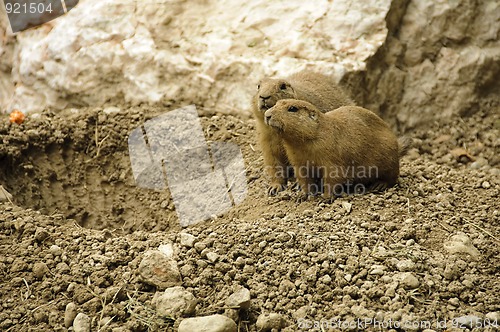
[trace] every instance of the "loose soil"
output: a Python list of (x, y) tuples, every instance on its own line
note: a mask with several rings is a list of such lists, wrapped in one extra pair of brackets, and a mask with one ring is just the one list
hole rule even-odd
[[(198, 109), (207, 142), (232, 142), (240, 147), (245, 161), (248, 195), (242, 203), (223, 214), (182, 230), (178, 223), (174, 205), (169, 191), (138, 188), (132, 174), (127, 142), (128, 134), (143, 122), (176, 107), (137, 106), (106, 114), (101, 107), (30, 115), (22, 125), (10, 124), (4, 114), (0, 126), (0, 184), (13, 195), (12, 202), (0, 203), (0, 273), (2, 305), (0, 312), (0, 331), (66, 331), (64, 324), (65, 307), (70, 302), (77, 303), (77, 310), (92, 317), (92, 331), (173, 331), (180, 322), (155, 315), (151, 302), (156, 289), (140, 281), (136, 271), (145, 251), (170, 242), (174, 243), (183, 286), (198, 298), (196, 316), (224, 313), (224, 300), (240, 285), (249, 289), (252, 297), (251, 309), (240, 313), (239, 331), (257, 331), (256, 320), (260, 313), (273, 312), (282, 314), (288, 325), (283, 331), (300, 331), (299, 323), (327, 320), (352, 321), (369, 318), (381, 321), (430, 323), (435, 331), (445, 331), (437, 324), (448, 321), (447, 331), (453, 331), (451, 319), (467, 315), (485, 331), (496, 330), (489, 323), (500, 310), (500, 137), (499, 106), (484, 105), (480, 111), (468, 118), (457, 118), (408, 133), (415, 145), (402, 160), (399, 185), (384, 192), (341, 197), (330, 203), (317, 197), (298, 204), (298, 193), (289, 189), (275, 197), (267, 197), (261, 152), (256, 142), (254, 121), (243, 115), (220, 114), (211, 110)], [(444, 245), (452, 236), (463, 233), (471, 240), (467, 248), (476, 248), (480, 254), (451, 253)], [(180, 245), (180, 230), (196, 236), (198, 244), (192, 248)], [(217, 253), (220, 257), (215, 263), (207, 259), (205, 249)], [(409, 273), (413, 276), (413, 286), (400, 279)], [(394, 330), (417, 331), (424, 328), (405, 327)], [(379, 330), (368, 325), (366, 331)]]

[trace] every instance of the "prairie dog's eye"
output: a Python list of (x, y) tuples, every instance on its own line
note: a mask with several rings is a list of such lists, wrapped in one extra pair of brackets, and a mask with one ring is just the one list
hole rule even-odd
[(280, 89), (283, 90), (285, 90), (287, 86), (285, 85), (287, 84), (283, 83), (280, 85)]
[(297, 112), (298, 110), (298, 108), (294, 106), (290, 106), (288, 109), (288, 112)]
[(258, 84), (257, 87), (258, 90), (260, 90), (260, 84)]

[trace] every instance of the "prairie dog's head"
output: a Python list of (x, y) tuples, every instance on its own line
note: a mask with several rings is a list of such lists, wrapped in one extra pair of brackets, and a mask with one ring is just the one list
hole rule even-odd
[(295, 98), (295, 92), (293, 88), (288, 81), (282, 79), (264, 78), (259, 82), (257, 86), (258, 90), (256, 97), (257, 109), (263, 113), (268, 109), (274, 106), (278, 100), (284, 99)]
[(265, 123), (276, 130), (284, 136), (289, 138), (302, 140), (313, 139), (317, 137), (319, 124), (319, 119), (324, 115), (316, 107), (308, 102), (294, 99), (285, 99), (277, 101), (275, 105), (264, 113), (264, 119)]

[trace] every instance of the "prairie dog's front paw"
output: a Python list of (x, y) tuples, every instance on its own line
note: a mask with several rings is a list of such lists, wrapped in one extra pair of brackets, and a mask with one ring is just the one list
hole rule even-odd
[(278, 183), (274, 183), (270, 185), (268, 189), (268, 195), (271, 196), (276, 196), (279, 192), (283, 191), (286, 188), (284, 184)]

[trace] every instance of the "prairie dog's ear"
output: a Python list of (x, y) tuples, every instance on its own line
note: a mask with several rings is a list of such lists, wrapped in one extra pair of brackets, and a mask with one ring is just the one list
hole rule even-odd
[(309, 117), (314, 120), (317, 120), (318, 116), (318, 114), (314, 111), (309, 111)]
[(279, 81), (278, 79), (277, 85), (280, 90), (285, 91), (289, 89), (291, 89), (291, 87), (290, 83), (285, 80), (281, 79)]

